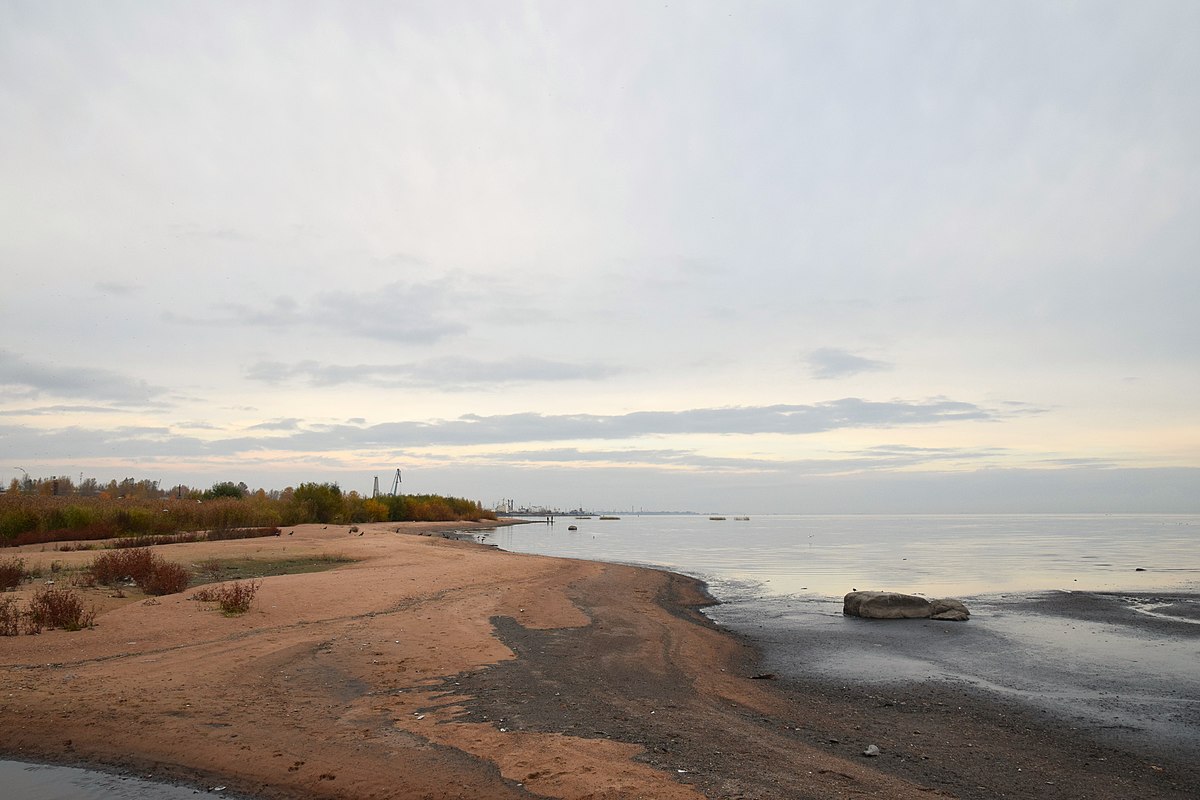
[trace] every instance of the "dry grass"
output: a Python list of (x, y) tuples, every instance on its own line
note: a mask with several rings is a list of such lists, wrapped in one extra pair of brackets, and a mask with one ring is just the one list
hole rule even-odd
[(125, 582), (133, 582), (138, 583), (145, 579), (153, 570), (156, 558), (152, 551), (141, 549), (130, 549), (102, 553), (95, 557), (88, 569), (98, 584), (113, 585)]
[(249, 610), (260, 585), (259, 581), (253, 580), (244, 582), (240, 581), (214, 586), (206, 586), (195, 592), (190, 599), (205, 602), (216, 602), (226, 616), (238, 615)]
[(16, 588), (27, 576), (23, 560), (18, 558), (6, 558), (0, 560), (0, 591)]
[(15, 597), (0, 597), (0, 636), (15, 636), (20, 633), (25, 616)]
[(161, 595), (179, 593), (188, 587), (191, 576), (187, 569), (173, 562), (166, 561), (150, 550), (139, 548), (131, 548), (102, 553), (95, 558), (87, 570), (95, 583), (111, 585), (132, 581), (147, 595)]
[(280, 536), (280, 529), (276, 527), (260, 527), (256, 528), (221, 529), (209, 531), (182, 532), (174, 534), (122, 537), (106, 545), (110, 549), (117, 549), (146, 547), (162, 545), (231, 540), (276, 536)]
[(190, 582), (191, 576), (188, 570), (177, 563), (165, 561), (158, 561), (151, 572), (142, 580), (138, 582), (139, 587), (145, 594), (156, 596), (178, 593), (186, 589)]
[(45, 629), (60, 629), (75, 631), (94, 625), (95, 610), (85, 610), (78, 594), (71, 590), (44, 587), (38, 589), (34, 594), (25, 613), (30, 632), (35, 633)]

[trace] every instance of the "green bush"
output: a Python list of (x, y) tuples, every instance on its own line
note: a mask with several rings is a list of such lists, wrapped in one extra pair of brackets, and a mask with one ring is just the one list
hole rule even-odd
[(203, 499), (208, 500), (220, 498), (225, 498), (242, 499), (246, 494), (246, 486), (227, 481), (217, 483), (203, 493)]
[(22, 507), (5, 508), (0, 513), (0, 538), (14, 540), (21, 533), (38, 529), (40, 517), (33, 509)]
[(63, 527), (70, 529), (80, 529), (88, 527), (94, 524), (97, 519), (94, 509), (81, 505), (69, 505), (62, 511), (63, 521)]
[(342, 493), (337, 484), (321, 483), (303, 483), (293, 492), (293, 502), (300, 511), (300, 521), (304, 522), (327, 523), (340, 521), (342, 509)]

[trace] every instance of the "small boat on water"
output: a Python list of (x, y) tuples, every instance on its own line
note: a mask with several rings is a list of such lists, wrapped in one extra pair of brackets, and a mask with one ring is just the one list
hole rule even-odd
[(577, 526), (573, 525), (569, 525), (567, 529), (569, 531), (576, 531), (578, 530)]
[(711, 516), (708, 518), (712, 521), (722, 521), (726, 520), (726, 517), (722, 516)]
[(601, 520), (618, 520), (621, 518), (617, 516), (602, 516), (598, 518)]
[(735, 521), (749, 521), (751, 517), (747, 516), (736, 516), (738, 517), (734, 517)]

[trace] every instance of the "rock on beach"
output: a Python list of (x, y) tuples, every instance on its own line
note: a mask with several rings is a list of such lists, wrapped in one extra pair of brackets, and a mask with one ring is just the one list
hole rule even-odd
[(847, 616), (875, 619), (932, 619), (946, 621), (964, 621), (970, 618), (969, 611), (961, 601), (951, 598), (927, 599), (919, 596), (893, 592), (871, 591), (852, 591), (844, 596), (843, 614)]

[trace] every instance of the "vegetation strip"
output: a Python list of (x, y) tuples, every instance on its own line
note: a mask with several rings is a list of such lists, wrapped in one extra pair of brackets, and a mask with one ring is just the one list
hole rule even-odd
[(130, 547), (146, 536), (179, 537), (179, 542), (194, 541), (187, 537), (207, 531), (207, 539), (235, 538), (247, 530), (270, 531), (303, 523), (348, 524), (396, 521), (451, 521), (495, 519), (495, 514), (482, 508), (477, 501), (437, 495), (384, 495), (368, 498), (353, 491), (344, 493), (336, 483), (305, 483), (279, 491), (250, 490), (243, 485), (223, 481), (204, 491), (181, 486), (164, 491), (151, 481), (112, 483), (106, 489), (75, 487), (66, 478), (50, 481), (29, 479), (23, 484), (14, 479), (7, 492), (0, 493), (0, 547), (63, 542), (86, 542), (129, 536)]

